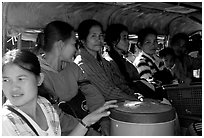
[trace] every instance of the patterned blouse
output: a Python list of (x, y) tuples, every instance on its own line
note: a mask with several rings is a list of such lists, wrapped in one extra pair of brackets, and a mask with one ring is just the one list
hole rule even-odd
[(2, 135), (9, 136), (34, 136), (36, 135), (33, 131), (22, 118), (17, 115), (11, 111), (6, 108), (6, 105), (10, 105), (11, 106), (16, 110), (22, 114), (32, 125), (36, 130), (40, 136), (59, 136), (61, 135), (61, 131), (58, 114), (57, 113), (48, 100), (40, 96), (38, 96), (37, 102), (40, 106), (46, 118), (48, 125), (48, 129), (45, 131), (41, 129), (35, 121), (34, 121), (26, 114), (21, 110), (18, 108), (14, 106), (8, 101), (3, 105), (2, 116)]
[(141, 52), (138, 56), (133, 63), (133, 64), (137, 69), (140, 75), (140, 78), (146, 79), (147, 81), (151, 81), (153, 78), (153, 74), (157, 72), (158, 70), (159, 72), (159, 70), (155, 62), (155, 59), (151, 58), (150, 56), (143, 52)]

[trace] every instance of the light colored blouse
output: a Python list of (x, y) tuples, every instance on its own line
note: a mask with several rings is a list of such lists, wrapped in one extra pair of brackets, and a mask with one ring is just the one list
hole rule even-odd
[(24, 120), (14, 113), (6, 108), (5, 106), (8, 105), (12, 106), (12, 107), (23, 115), (31, 124), (35, 129), (38, 132), (39, 136), (59, 136), (61, 135), (61, 131), (58, 114), (49, 102), (49, 101), (44, 98), (40, 96), (38, 96), (37, 102), (41, 108), (46, 118), (47, 123), (48, 125), (48, 129), (46, 130), (42, 130), (36, 122), (30, 117), (28, 115), (18, 108), (12, 105), (11, 105), (10, 101), (8, 101), (3, 105), (2, 116), (2, 135), (5, 136), (34, 136), (36, 135), (33, 131), (27, 124)]

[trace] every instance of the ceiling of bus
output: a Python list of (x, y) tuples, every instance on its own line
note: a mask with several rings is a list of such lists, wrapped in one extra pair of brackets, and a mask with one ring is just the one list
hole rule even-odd
[(6, 34), (10, 35), (21, 32), (29, 32), (34, 33), (34, 30), (39, 30), (43, 28), (46, 24), (54, 20), (62, 20), (67, 22), (71, 24), (76, 29), (81, 21), (91, 18), (100, 21), (103, 25), (105, 31), (107, 25), (114, 23), (121, 23), (128, 26), (130, 33), (137, 34), (138, 30), (145, 27), (150, 26), (154, 28), (161, 34), (174, 34), (178, 32), (184, 32), (189, 34), (197, 31), (202, 30), (202, 2), (183, 2), (179, 3), (171, 2), (130, 2), (132, 3), (122, 2), (69, 2), (65, 3), (59, 2), (51, 3), (43, 2), (45, 3), (37, 2), (20, 2), (16, 3), (3, 3), (3, 27), (6, 28)]

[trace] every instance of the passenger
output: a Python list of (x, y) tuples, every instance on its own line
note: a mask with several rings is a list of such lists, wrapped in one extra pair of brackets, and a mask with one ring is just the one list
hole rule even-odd
[[(155, 87), (161, 86), (161, 81), (156, 78), (154, 78), (154, 76), (157, 72), (158, 74), (160, 70), (155, 61), (156, 60), (155, 57), (156, 51), (158, 48), (157, 36), (157, 32), (154, 29), (150, 28), (145, 28), (141, 30), (140, 30), (138, 34), (138, 47), (142, 50), (140, 54), (138, 56), (133, 63), (133, 64), (137, 69), (139, 73), (141, 79), (145, 79), (146, 80), (150, 83), (155, 85)], [(158, 93), (149, 93), (149, 95), (151, 95), (154, 97), (161, 98), (165, 97), (166, 99), (166, 94), (165, 92), (164, 94), (162, 89), (159, 89), (154, 91)], [(145, 98), (145, 95), (144, 96)]]
[(173, 49), (169, 47), (168, 47), (166, 48), (165, 48), (160, 51), (159, 52), (159, 56), (163, 59), (165, 66), (165, 67), (162, 72), (164, 74), (158, 74), (160, 75), (156, 77), (160, 79), (161, 81), (162, 79), (162, 84), (178, 84), (178, 80), (177, 80), (175, 75), (174, 72), (175, 65), (176, 59)]
[(155, 86), (149, 86), (152, 85), (146, 82), (145, 84), (143, 81), (139, 81), (140, 79), (139, 74), (137, 70), (132, 63), (125, 58), (125, 53), (128, 53), (128, 47), (129, 43), (128, 36), (128, 28), (125, 26), (121, 24), (112, 24), (107, 28), (105, 36), (105, 41), (110, 48), (110, 50), (108, 50), (108, 54), (104, 54), (104, 58), (108, 61), (110, 62), (113, 71), (113, 81), (117, 87), (118, 87), (124, 91), (126, 90), (133, 89), (134, 91), (142, 94), (151, 92), (154, 90), (150, 88)]
[[(84, 95), (86, 99), (86, 103), (90, 112), (94, 111), (99, 107), (103, 105), (105, 102), (103, 95), (99, 92), (97, 88), (90, 83), (87, 79), (86, 75), (73, 61), (73, 57), (76, 51), (75, 43), (76, 43), (75, 33), (73, 27), (66, 23), (61, 21), (53, 21), (46, 26), (44, 30), (44, 44), (40, 45), (45, 54), (41, 56), (41, 55), (38, 56), (42, 70), (45, 75), (44, 83), (46, 88), (53, 94), (56, 101), (59, 97), (59, 102), (56, 102), (57, 104), (62, 101), (68, 102), (78, 94), (78, 90), (80, 89)], [(62, 131), (62, 135), (68, 135), (70, 131), (75, 127), (78, 122), (77, 120), (71, 117), (64, 113), (56, 106), (57, 110), (60, 115), (60, 120)], [(63, 62), (66, 62), (66, 67), (62, 68), (63, 64), (64, 66)], [(78, 107), (72, 107), (73, 110)]]
[(89, 19), (87, 20), (86, 20), (81, 23), (80, 24), (78, 28), (78, 34), (81, 45), (80, 52), (76, 58), (75, 61), (88, 75), (88, 79), (98, 88), (103, 95), (105, 99), (106, 100), (110, 100), (115, 99), (124, 101), (125, 100), (136, 100), (137, 98), (131, 95), (127, 94), (117, 87), (115, 85), (112, 81), (111, 75), (112, 71), (105, 69), (110, 69), (110, 64), (103, 58), (102, 58), (100, 53), (103, 46), (104, 40), (103, 30), (102, 26), (98, 21), (90, 19)]
[[(3, 91), (8, 100), (4, 103), (2, 111), (2, 135), (11, 136), (33, 136), (37, 135), (42, 136), (57, 136), (61, 135), (61, 129), (60, 124), (59, 117), (57, 113), (51, 104), (48, 100), (41, 96), (45, 94), (42, 83), (45, 76), (41, 72), (40, 64), (36, 55), (28, 51), (13, 50), (6, 53), (3, 58), (2, 67), (2, 84)], [(104, 106), (91, 113), (81, 120), (70, 134), (71, 135), (84, 135), (87, 131), (89, 126), (99, 120), (102, 117), (107, 116), (111, 113), (105, 110), (109, 108), (117, 107), (116, 105), (112, 105), (117, 101), (109, 101), (104, 104)]]
[[(97, 21), (96, 20), (88, 19), (79, 24), (78, 30), (78, 34), (81, 47), (79, 51), (78, 55), (75, 59), (75, 63), (77, 63), (83, 70), (88, 75), (88, 79), (99, 89), (101, 93), (104, 97), (106, 101), (109, 100), (117, 99), (118, 101), (133, 100), (137, 100), (136, 96), (129, 95), (124, 92), (119, 88), (112, 82), (111, 73), (114, 73), (113, 72), (109, 70), (104, 70), (106, 69), (110, 69), (110, 64), (103, 58), (101, 56), (102, 49), (104, 42), (103, 28), (101, 24)], [(110, 125), (109, 123), (109, 119), (107, 117), (107, 119), (100, 123), (103, 123), (103, 126), (106, 126), (106, 130), (109, 130)], [(105, 131), (105, 135), (109, 135), (109, 131)], [(109, 66), (107, 67), (105, 69), (105, 66)]]
[(121, 24), (112, 24), (107, 28), (105, 36), (105, 41), (110, 48), (110, 49), (108, 52), (108, 53), (113, 60), (115, 61), (124, 77), (125, 77), (126, 81), (131, 83), (132, 81), (140, 79), (139, 74), (136, 68), (124, 57), (127, 52), (128, 54), (129, 43), (128, 32), (128, 28), (125, 26)]
[(177, 60), (176, 62), (177, 70), (175, 70), (175, 74), (178, 79), (179, 79), (180, 83), (190, 84), (192, 82), (193, 74), (193, 70), (200, 69), (202, 70), (202, 59), (201, 52), (199, 53), (197, 58), (194, 58), (188, 55), (187, 50), (187, 48), (189, 44), (189, 39), (187, 34), (183, 33), (178, 33), (173, 36), (170, 42), (170, 48), (171, 46), (174, 50)]

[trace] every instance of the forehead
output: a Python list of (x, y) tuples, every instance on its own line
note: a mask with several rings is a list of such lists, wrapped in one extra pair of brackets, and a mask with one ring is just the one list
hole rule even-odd
[(155, 40), (156, 39), (156, 35), (154, 34), (147, 34), (145, 38), (145, 40)]
[(23, 75), (21, 74), (28, 75), (32, 74), (32, 73), (24, 69), (17, 65), (12, 63), (7, 63), (9, 64), (4, 65), (2, 69), (2, 73), (3, 77), (4, 75), (8, 76), (6, 75), (10, 76), (8, 75), (15, 76), (16, 76), (20, 74)]
[(128, 32), (127, 31), (123, 31), (119, 34), (121, 34), (121, 36), (126, 35), (128, 35)]
[(99, 33), (97, 32), (101, 33), (102, 31), (100, 26), (92, 26), (89, 31), (89, 33)]

